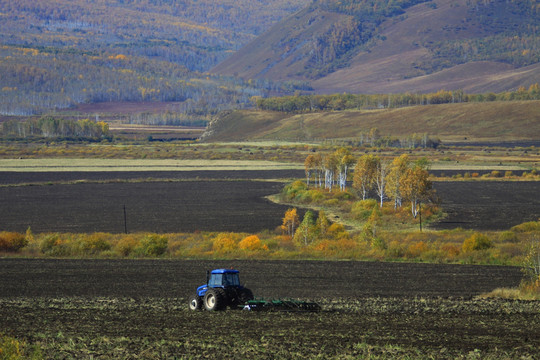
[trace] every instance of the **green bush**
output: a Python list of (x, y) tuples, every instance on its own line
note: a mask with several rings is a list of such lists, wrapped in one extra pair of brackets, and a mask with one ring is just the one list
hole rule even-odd
[(96, 255), (102, 252), (106, 251), (111, 250), (111, 245), (108, 241), (108, 238), (110, 235), (103, 233), (94, 233), (89, 235), (84, 236), (78, 241), (77, 246), (78, 253), (84, 255)]
[(462, 247), (464, 253), (480, 250), (490, 249), (493, 245), (491, 240), (486, 235), (476, 232), (468, 238), (464, 240)]
[(139, 246), (135, 249), (137, 254), (144, 256), (161, 256), (167, 251), (168, 247), (168, 240), (166, 236), (159, 235), (155, 234), (150, 234), (141, 239)]
[(351, 208), (351, 212), (354, 218), (360, 220), (366, 220), (371, 214), (373, 210), (373, 208), (377, 206), (377, 201), (374, 199), (365, 199), (367, 200), (363, 200), (355, 202), (354, 202)]
[(499, 240), (502, 242), (512, 242), (510, 243), (518, 242), (519, 240), (516, 233), (512, 231), (504, 231), (499, 234)]
[(44, 235), (39, 245), (40, 250), (42, 254), (53, 256), (65, 256), (70, 254), (70, 250), (67, 243), (61, 239), (59, 233), (48, 234)]
[(512, 231), (519, 232), (525, 232), (540, 231), (540, 221), (530, 221), (532, 222), (528, 222), (517, 225), (511, 228)]
[(284, 187), (283, 191), (283, 195), (285, 196), (287, 200), (290, 200), (295, 199), (300, 192), (305, 192), (307, 189), (307, 185), (303, 182), (299, 180), (298, 180)]

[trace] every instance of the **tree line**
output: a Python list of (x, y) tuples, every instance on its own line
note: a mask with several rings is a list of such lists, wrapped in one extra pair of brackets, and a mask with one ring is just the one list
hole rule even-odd
[(39, 119), (28, 119), (27, 121), (9, 120), (2, 123), (1, 132), (4, 137), (31, 138), (29, 137), (62, 138), (74, 138), (97, 139), (105, 138), (109, 136), (109, 125), (101, 121), (94, 121), (89, 119), (77, 120), (59, 118), (55, 118), (50, 116), (46, 116)]
[(412, 214), (415, 219), (419, 211), (420, 202), (434, 201), (434, 194), (429, 176), (427, 160), (423, 159), (414, 162), (405, 154), (391, 160), (383, 159), (375, 155), (366, 154), (356, 159), (347, 148), (342, 148), (324, 156), (319, 153), (307, 155), (304, 164), (307, 185), (326, 189), (331, 192), (336, 184), (341, 192), (346, 190), (348, 176), (352, 168), (352, 186), (360, 192), (364, 201), (374, 192), (378, 198), (381, 209), (384, 201), (390, 198), (394, 203), (394, 208), (401, 207), (404, 201), (410, 201)]
[(420, 93), (376, 94), (351, 94), (313, 95), (300, 95), (264, 98), (256, 96), (253, 101), (258, 109), (291, 113), (299, 113), (346, 110), (351, 109), (370, 109), (393, 108), (422, 105), (475, 102), (530, 100), (540, 100), (540, 85), (536, 83), (527, 88), (521, 87), (515, 91), (511, 91), (499, 93), (468, 94), (461, 90), (450, 91), (442, 90), (437, 92), (424, 94)]

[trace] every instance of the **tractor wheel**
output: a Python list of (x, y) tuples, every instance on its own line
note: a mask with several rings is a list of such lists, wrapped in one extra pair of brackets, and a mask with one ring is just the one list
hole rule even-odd
[(253, 300), (254, 298), (252, 291), (249, 289), (245, 288), (241, 290), (240, 289), (238, 296), (238, 300), (240, 304), (244, 304), (248, 302), (249, 300)]
[(202, 301), (201, 297), (196, 294), (193, 294), (189, 299), (189, 306), (190, 310), (196, 311), (197, 310), (201, 310), (203, 301)]
[(215, 311), (224, 309), (227, 305), (227, 301), (225, 291), (220, 288), (214, 288), (212, 289), (208, 289), (204, 297), (203, 303), (206, 310), (211, 311)]

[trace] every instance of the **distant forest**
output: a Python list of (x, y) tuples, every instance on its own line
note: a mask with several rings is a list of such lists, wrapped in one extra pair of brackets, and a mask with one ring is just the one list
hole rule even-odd
[(305, 6), (309, 0), (274, 0), (267, 2), (256, 2), (244, 0), (201, 0), (194, 2), (175, 0), (77, 0), (65, 1), (43, 0), (0, 1), (0, 115), (25, 115), (38, 114), (56, 108), (66, 108), (79, 103), (113, 101), (185, 101), (186, 112), (196, 108), (197, 112), (206, 114), (233, 107), (242, 107), (253, 95), (263, 95), (270, 91), (287, 91), (291, 84), (271, 84), (267, 82), (253, 82), (249, 84), (231, 77), (218, 77), (210, 75), (206, 71), (285, 16)]
[(254, 101), (258, 109), (294, 113), (300, 113), (326, 111), (335, 111), (351, 109), (369, 109), (396, 108), (410, 106), (470, 102), (507, 101), (530, 100), (540, 100), (540, 87), (537, 83), (526, 89), (522, 87), (513, 92), (478, 94), (467, 94), (460, 90), (456, 91), (448, 91), (442, 90), (435, 93), (421, 94), (408, 93), (396, 94), (377, 94), (373, 95), (359, 94), (310, 95), (300, 96), (291, 96), (264, 98), (255, 98)]

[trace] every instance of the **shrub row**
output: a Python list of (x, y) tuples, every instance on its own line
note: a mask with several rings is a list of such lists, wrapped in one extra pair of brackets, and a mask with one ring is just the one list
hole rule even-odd
[(205, 232), (164, 234), (150, 234), (146, 233), (124, 234), (93, 233), (89, 234), (54, 233), (33, 234), (29, 231), (25, 234), (0, 232), (0, 237), (4, 244), (8, 238), (14, 243), (27, 245), (7, 248), (3, 245), (2, 252), (8, 253), (16, 251), (23, 256), (66, 257), (110, 257), (114, 258), (133, 257), (204, 258), (244, 258), (293, 259), (300, 258), (378, 260), (395, 260), (437, 262), (483, 263), (521, 265), (525, 257), (531, 239), (539, 234), (540, 222), (529, 222), (515, 227), (507, 231), (482, 233), (460, 229), (449, 231), (388, 231), (377, 228), (377, 217), (371, 213), (366, 224), (371, 224), (363, 230), (352, 234), (347, 233), (340, 224), (330, 224), (323, 237), (319, 234), (309, 242), (299, 241), (292, 236), (270, 231), (262, 232), (258, 234)]

